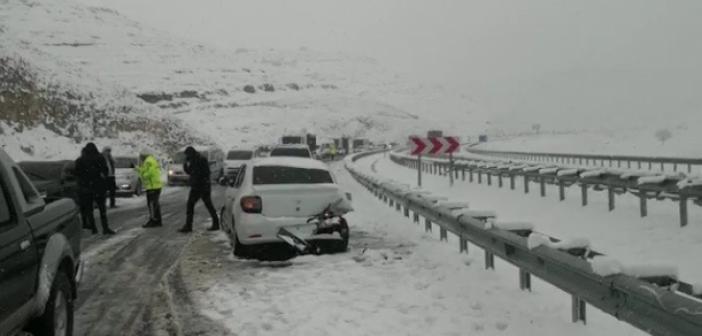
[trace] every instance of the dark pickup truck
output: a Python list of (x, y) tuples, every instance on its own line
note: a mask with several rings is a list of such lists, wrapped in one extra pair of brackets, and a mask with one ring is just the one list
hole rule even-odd
[(82, 273), (80, 258), (81, 225), (75, 203), (69, 199), (61, 199), (47, 204), (22, 170), (4, 151), (0, 149), (0, 335), (13, 335), (26, 331), (36, 336), (43, 335), (71, 335), (73, 327), (73, 303), (76, 297), (78, 284)]

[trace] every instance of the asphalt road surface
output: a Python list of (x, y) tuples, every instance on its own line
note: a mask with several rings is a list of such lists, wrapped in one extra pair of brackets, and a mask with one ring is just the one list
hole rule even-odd
[[(208, 213), (201, 201), (196, 207), (194, 233), (189, 235), (176, 232), (184, 223), (188, 188), (165, 189), (161, 201), (164, 227), (158, 228), (141, 229), (148, 218), (148, 212), (144, 199), (123, 201), (126, 205), (108, 212), (110, 226), (119, 232), (114, 236), (92, 235), (84, 230), (83, 255), (86, 267), (76, 303), (74, 335), (173, 335), (175, 329), (170, 307), (172, 300), (164, 288), (165, 277), (192, 238), (211, 224)], [(213, 190), (213, 200), (217, 208), (221, 207), (223, 191), (220, 187)]]

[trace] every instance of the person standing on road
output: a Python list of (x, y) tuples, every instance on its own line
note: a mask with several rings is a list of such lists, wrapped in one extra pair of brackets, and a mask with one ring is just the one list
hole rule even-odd
[(100, 153), (94, 143), (88, 143), (83, 149), (81, 155), (75, 162), (75, 172), (78, 184), (78, 188), (79, 204), (84, 227), (92, 230), (93, 234), (97, 234), (98, 232), (93, 214), (94, 205), (98, 206), (103, 233), (106, 235), (116, 234), (108, 225), (106, 211), (106, 182), (108, 171), (105, 159)]
[(147, 204), (149, 211), (149, 221), (141, 227), (147, 228), (162, 226), (162, 220), (160, 206), (160, 196), (162, 188), (161, 173), (161, 169), (158, 161), (154, 156), (144, 152), (140, 154), (140, 160), (141, 164), (137, 167), (137, 170), (143, 186), (146, 192)]
[(194, 206), (199, 199), (202, 199), (212, 218), (212, 226), (207, 230), (212, 231), (219, 230), (219, 219), (211, 199), (211, 174), (208, 160), (201, 155), (192, 147), (187, 147), (185, 151), (186, 159), (183, 166), (184, 170), (190, 177), (190, 191), (187, 204), (186, 224), (178, 231), (184, 233), (188, 233), (192, 231), (194, 211)]
[(116, 206), (115, 198), (116, 190), (115, 167), (115, 162), (112, 156), (111, 151), (111, 147), (105, 146), (102, 153), (105, 159), (107, 167), (107, 171), (106, 186), (110, 204), (110, 208), (115, 208)]

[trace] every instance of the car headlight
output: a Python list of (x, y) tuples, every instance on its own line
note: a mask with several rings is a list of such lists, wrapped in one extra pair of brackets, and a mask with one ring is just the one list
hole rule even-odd
[(169, 170), (168, 173), (169, 175), (173, 175), (174, 173), (174, 171), (173, 170)]

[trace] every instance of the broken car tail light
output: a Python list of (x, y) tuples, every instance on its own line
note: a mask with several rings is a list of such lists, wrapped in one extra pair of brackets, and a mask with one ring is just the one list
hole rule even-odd
[(242, 197), (240, 202), (242, 210), (247, 213), (262, 213), (262, 199), (258, 196), (246, 196)]

